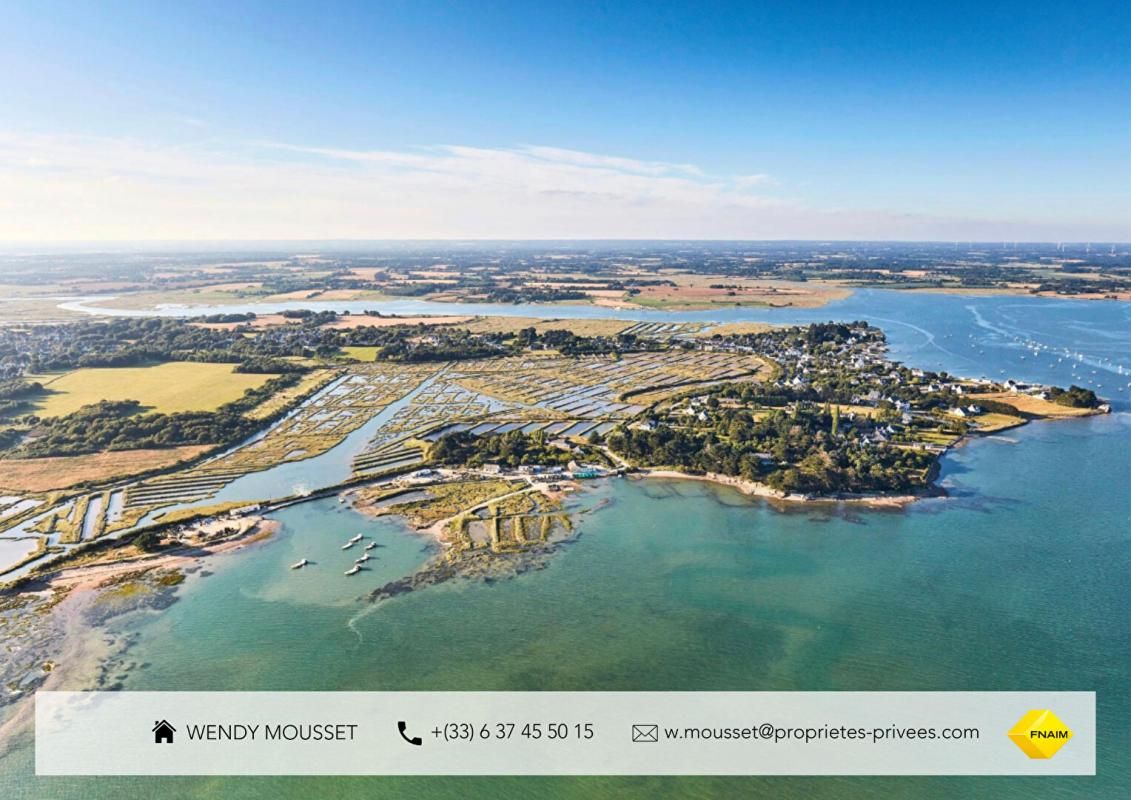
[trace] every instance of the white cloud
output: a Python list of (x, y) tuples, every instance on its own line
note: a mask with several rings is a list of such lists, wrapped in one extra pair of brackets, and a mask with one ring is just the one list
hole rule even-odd
[(584, 167), (597, 168), (647, 175), (679, 174), (702, 177), (704, 172), (694, 165), (647, 161), (603, 155), (598, 155), (567, 149), (529, 145), (521, 148), (521, 152), (531, 156), (553, 162), (571, 164)]
[(748, 189), (756, 187), (769, 185), (773, 183), (773, 179), (769, 175), (762, 173), (736, 176), (731, 180), (737, 189)]
[(566, 238), (1071, 238), (1066, 231), (1050, 231), (1043, 237), (1017, 223), (950, 219), (865, 209), (816, 209), (799, 201), (765, 193), (777, 184), (765, 174), (712, 176), (691, 165), (596, 154), (545, 146), (488, 148), (448, 145), (399, 151), (347, 149), (261, 142), (226, 149), (162, 145), (126, 139), (0, 133), (0, 240), (49, 241), (81, 240)]

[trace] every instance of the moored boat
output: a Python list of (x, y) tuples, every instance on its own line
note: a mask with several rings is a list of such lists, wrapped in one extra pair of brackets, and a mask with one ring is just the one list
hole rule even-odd
[(289, 567), (292, 569), (298, 569), (302, 568), (310, 562), (305, 558), (304, 558)]
[(344, 573), (347, 577), (353, 575), (357, 573), (361, 570), (360, 566), (356, 564)]

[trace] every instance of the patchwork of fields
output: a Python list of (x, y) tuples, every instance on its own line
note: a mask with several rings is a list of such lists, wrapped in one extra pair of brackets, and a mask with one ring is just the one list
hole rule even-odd
[(173, 466), (180, 462), (191, 460), (209, 449), (210, 445), (189, 445), (178, 447), (114, 451), (75, 456), (47, 457), (28, 459), (0, 459), (0, 491), (47, 492), (64, 489), (85, 482), (121, 478)]
[(145, 506), (156, 508), (164, 505), (209, 497), (228, 483), (243, 474), (265, 470), (283, 463), (309, 459), (327, 452), (387, 406), (408, 394), (435, 371), (435, 366), (357, 365), (330, 383), (261, 435), (186, 472), (157, 478), (130, 487), (127, 494), (127, 508)]
[(457, 362), (438, 374), (434, 381), (391, 419), (372, 440), (367, 451), (356, 459), (354, 468), (363, 473), (411, 458), (423, 442), (432, 442), (449, 433), (468, 431), (476, 435), (498, 434), (520, 429), (528, 434), (538, 430), (560, 437), (584, 436), (594, 431), (603, 433), (644, 410), (646, 405), (632, 400), (635, 393), (649, 392), (650, 399), (668, 396), (686, 386), (751, 376), (766, 368), (758, 357), (725, 353), (665, 351), (627, 354), (619, 357), (604, 356), (572, 357), (531, 355)]
[[(100, 454), (72, 464), (44, 464), (46, 458), (0, 465), (24, 491), (11, 491), (0, 508), (0, 540), (13, 552), (35, 547), (33, 556), (133, 527), (146, 516), (174, 512), (186, 503), (202, 503), (241, 476), (323, 456), (369, 422), (378, 423), (352, 464), (355, 476), (371, 477), (411, 468), (425, 461), (429, 445), (447, 432), (469, 430), (478, 435), (520, 430), (568, 438), (606, 432), (652, 403), (693, 386), (756, 376), (768, 368), (763, 360), (750, 355), (677, 350), (606, 356), (568, 357), (544, 353), (446, 363), (402, 364), (371, 362), (325, 367), (304, 382), (307, 388), (321, 387), (284, 417), (244, 443), (193, 466), (138, 481), (113, 482), (114, 475), (148, 463), (157, 469), (198, 453), (154, 450), (150, 463), (140, 453)], [(234, 374), (226, 364), (167, 364), (138, 370), (79, 370), (61, 378), (72, 403), (94, 402), (90, 398), (121, 381), (120, 395), (168, 410), (191, 403), (215, 406), (270, 376)], [(464, 520), (458, 533), (469, 545), (487, 530), (496, 549), (507, 539), (544, 538), (551, 522), (527, 517), (545, 512), (508, 510), (522, 521)], [(680, 335), (694, 332), (677, 327), (664, 331), (645, 329), (647, 335)], [(102, 487), (68, 491), (66, 486), (83, 480)], [(277, 496), (290, 494), (290, 485), (278, 487)], [(57, 467), (70, 475), (44, 475)], [(0, 563), (0, 573), (13, 565)]]

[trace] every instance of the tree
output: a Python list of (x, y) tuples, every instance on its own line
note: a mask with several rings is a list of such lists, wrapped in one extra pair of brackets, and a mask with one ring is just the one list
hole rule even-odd
[(143, 532), (134, 538), (133, 543), (140, 549), (146, 552), (153, 552), (162, 549), (162, 537), (157, 531), (151, 530)]

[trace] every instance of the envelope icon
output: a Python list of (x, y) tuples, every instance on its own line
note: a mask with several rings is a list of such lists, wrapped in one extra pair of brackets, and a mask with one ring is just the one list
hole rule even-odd
[(632, 741), (644, 743), (658, 743), (658, 724), (632, 724)]

